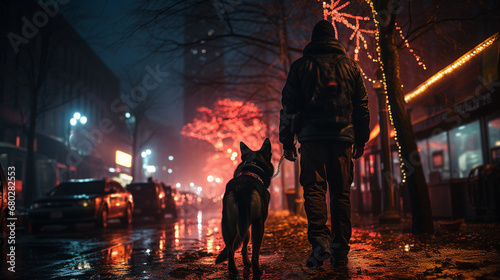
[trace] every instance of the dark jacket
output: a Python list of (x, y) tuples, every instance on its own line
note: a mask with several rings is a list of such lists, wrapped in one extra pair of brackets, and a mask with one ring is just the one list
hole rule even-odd
[[(369, 138), (370, 131), (369, 127), (370, 119), (368, 105), (368, 99), (365, 86), (361, 75), (361, 71), (357, 63), (346, 56), (345, 48), (335, 37), (333, 26), (328, 21), (321, 21), (314, 28), (311, 42), (305, 47), (303, 52), (304, 56), (292, 63), (282, 95), (282, 104), (283, 108), (280, 113), (279, 139), (285, 150), (293, 149), (294, 134), (297, 134), (299, 142), (322, 140), (346, 141), (363, 147)], [(311, 116), (307, 107), (319, 78), (317, 74), (318, 64), (312, 61), (309, 56), (313, 57), (323, 65), (334, 67), (334, 61), (337, 65), (336, 72), (340, 77), (351, 98), (352, 108), (351, 123), (339, 128), (332, 129), (332, 125), (325, 126), (325, 121), (319, 121), (317, 116)], [(292, 131), (292, 122), (296, 128)]]

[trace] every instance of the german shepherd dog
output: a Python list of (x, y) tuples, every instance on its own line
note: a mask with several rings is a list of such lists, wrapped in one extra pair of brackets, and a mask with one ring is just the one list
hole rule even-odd
[[(259, 267), (259, 253), (264, 233), (265, 222), (268, 215), (268, 208), (270, 200), (270, 194), (268, 190), (274, 170), (271, 160), (272, 155), (271, 150), (271, 143), (267, 137), (259, 151), (253, 151), (246, 146), (243, 142), (240, 142), (241, 158), (242, 162), (239, 164), (234, 173), (234, 177), (227, 183), (223, 201), (222, 220), (221, 225), (223, 238), (225, 247), (218, 256), (216, 260), (216, 264), (220, 263), (228, 259), (228, 270), (231, 275), (237, 275), (238, 271), (235, 264), (234, 255), (235, 252), (243, 242), (243, 246), (241, 251), (244, 264), (246, 268), (252, 266), (254, 275), (260, 275), (261, 271)], [(251, 263), (248, 257), (248, 246), (250, 235), (249, 229), (251, 224), (252, 250), (252, 256)]]

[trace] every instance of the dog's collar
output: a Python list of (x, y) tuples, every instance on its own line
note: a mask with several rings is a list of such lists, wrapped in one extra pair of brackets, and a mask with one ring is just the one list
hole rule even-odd
[(248, 160), (242, 163), (242, 166), (252, 166), (258, 169), (263, 172), (265, 172), (263, 168), (259, 166), (257, 162)]
[(238, 176), (247, 175), (251, 176), (257, 179), (264, 185), (265, 185), (263, 180), (256, 174), (252, 172), (244, 171), (245, 172), (240, 172), (242, 173), (238, 174)]

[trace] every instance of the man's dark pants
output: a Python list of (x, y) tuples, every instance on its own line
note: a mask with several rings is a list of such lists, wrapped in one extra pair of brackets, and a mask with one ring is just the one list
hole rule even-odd
[[(327, 141), (317, 141), (301, 143), (300, 152), (301, 156), (300, 159), (301, 167), (300, 182), (304, 190), (305, 208), (308, 221), (308, 239), (313, 247), (313, 250), (320, 246), (327, 249), (329, 241), (333, 257), (346, 256), (350, 248), (348, 244), (351, 236), (351, 221), (350, 188), (353, 178), (352, 147), (352, 143), (331, 140)], [(332, 231), (326, 226), (327, 218), (327, 210), (326, 199), (327, 185), (329, 186), (330, 196), (330, 208)]]

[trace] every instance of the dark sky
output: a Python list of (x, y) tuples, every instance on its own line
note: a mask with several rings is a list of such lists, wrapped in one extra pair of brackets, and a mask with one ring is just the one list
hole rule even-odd
[[(153, 57), (147, 61), (142, 60), (149, 53), (139, 45), (148, 38), (139, 33), (129, 41), (119, 40), (129, 29), (133, 23), (129, 16), (130, 10), (136, 1), (130, 0), (87, 0), (70, 3), (67, 8), (70, 15), (65, 17), (100, 58), (119, 78), (122, 86), (131, 86), (129, 81), (127, 81), (125, 72), (140, 78), (147, 74), (146, 67), (154, 68), (159, 64), (161, 69), (166, 69), (166, 63), (159, 58)], [(150, 118), (169, 126), (173, 126), (175, 130), (180, 130), (183, 124), (182, 113), (182, 88), (172, 86), (170, 81), (161, 84), (162, 98), (159, 102), (160, 108), (154, 112), (150, 113)]]
[(78, 8), (78, 11), (69, 11), (79, 15), (72, 17), (68, 15), (67, 19), (77, 31), (87, 42), (96, 53), (118, 77), (124, 68), (132, 65), (141, 58), (140, 53), (132, 44), (122, 44), (111, 46), (130, 28), (124, 22), (123, 18), (134, 1), (130, 0), (116, 1), (88, 0), (78, 2), (75, 6), (71, 6), (70, 9)]

